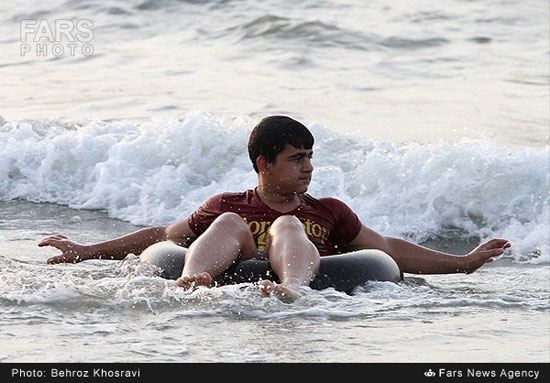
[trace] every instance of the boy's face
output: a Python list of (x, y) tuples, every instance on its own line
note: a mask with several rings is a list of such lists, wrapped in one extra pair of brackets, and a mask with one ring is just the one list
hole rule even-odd
[(311, 180), (313, 169), (311, 161), (313, 153), (313, 149), (300, 149), (288, 144), (287, 143), (284, 150), (277, 155), (273, 163), (266, 163), (266, 171), (264, 174), (265, 179), (270, 186), (278, 189), (277, 192), (283, 194), (300, 193), (306, 193)]

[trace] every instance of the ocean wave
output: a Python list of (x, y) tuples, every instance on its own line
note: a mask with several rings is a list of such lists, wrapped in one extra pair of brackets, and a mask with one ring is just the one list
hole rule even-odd
[(19, 313), (21, 307), (42, 307), (37, 314), (45, 307), (55, 307), (55, 311), (66, 310), (73, 312), (109, 311), (113, 309), (132, 312), (177, 313), (177, 318), (208, 317), (224, 317), (248, 319), (323, 318), (336, 319), (363, 318), (384, 318), (388, 315), (412, 318), (423, 316), (427, 311), (445, 313), (468, 310), (477, 312), (481, 309), (548, 311), (548, 302), (537, 286), (509, 291), (510, 285), (519, 285), (527, 280), (544, 287), (544, 281), (540, 279), (542, 271), (500, 284), (495, 282), (509, 273), (509, 268), (502, 275), (492, 272), (490, 276), (480, 277), (481, 281), (460, 283), (464, 276), (447, 276), (443, 282), (433, 279), (433, 285), (420, 278), (406, 278), (403, 283), (381, 282), (371, 282), (356, 288), (351, 296), (331, 288), (317, 291), (304, 287), (299, 291), (299, 297), (293, 305), (286, 304), (277, 299), (263, 299), (259, 293), (257, 284), (253, 283), (187, 290), (176, 287), (174, 281), (161, 278), (154, 266), (141, 263), (138, 257), (130, 255), (122, 262), (91, 261), (80, 264), (54, 268), (44, 264), (15, 264), (9, 260), (2, 260), (0, 265), (8, 271), (0, 282), (0, 304), (14, 313)]
[(225, 38), (229, 35), (237, 35), (240, 41), (254, 40), (265, 41), (291, 41), (298, 46), (308, 47), (309, 50), (313, 46), (321, 48), (342, 48), (360, 51), (414, 50), (450, 45), (451, 41), (442, 37), (436, 37), (432, 36), (415, 38), (408, 36), (384, 36), (368, 30), (358, 30), (340, 26), (336, 24), (316, 19), (311, 20), (300, 18), (283, 17), (275, 15), (264, 15), (223, 30), (218, 36)]
[(241, 41), (255, 39), (271, 41), (275, 40), (286, 41), (291, 41), (308, 46), (314, 45), (320, 47), (343, 47), (361, 50), (377, 49), (376, 45), (376, 40), (371, 36), (367, 35), (363, 32), (340, 27), (336, 25), (318, 20), (307, 20), (276, 16), (277, 15), (264, 15), (254, 19), (229, 28), (223, 32), (223, 36), (229, 33), (238, 35)]
[[(122, 121), (95, 121), (67, 123), (55, 120), (20, 120), (6, 122), (0, 126), (0, 139), (4, 144), (0, 157), (0, 201), (18, 199), (67, 205), (76, 209), (104, 209), (113, 217), (141, 225), (167, 224), (184, 218), (210, 196), (223, 191), (241, 191), (256, 186), (257, 179), (246, 150), (248, 135), (256, 122), (246, 115), (227, 121), (204, 112), (189, 113), (184, 120), (153, 118), (147, 123), (139, 124)], [(514, 258), (519, 262), (547, 263), (549, 259), (549, 148), (536, 149), (530, 148), (512, 150), (489, 141), (465, 139), (454, 143), (444, 142), (424, 144), (414, 143), (397, 144), (336, 131), (314, 122), (310, 127), (316, 138), (313, 181), (309, 192), (316, 197), (333, 196), (349, 204), (357, 213), (364, 224), (386, 235), (406, 237), (419, 242), (435, 237), (476, 238), (504, 237), (512, 241)]]

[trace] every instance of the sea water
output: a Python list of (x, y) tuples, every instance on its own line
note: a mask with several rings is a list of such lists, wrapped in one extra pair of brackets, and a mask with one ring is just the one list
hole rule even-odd
[[(189, 362), (205, 361), (316, 362), (550, 362), (549, 80), (549, 11), (547, 1), (510, 1), (374, 2), (206, 1), (136, 1), (30, 1), (3, 5), (0, 11), (0, 117), (0, 358), (2, 362), (46, 361)], [(74, 265), (46, 265), (44, 261), (58, 251), (35, 247), (39, 239), (59, 232), (82, 244), (103, 241), (152, 225), (166, 225), (184, 218), (212, 194), (253, 188), (258, 180), (246, 153), (247, 136), (260, 118), (272, 114), (289, 114), (306, 124), (316, 137), (311, 195), (339, 197), (356, 211), (362, 222), (380, 233), (461, 255), (492, 237), (506, 238), (514, 244), (501, 258), (470, 275), (407, 275), (403, 283), (371, 282), (348, 295), (331, 290), (315, 291), (304, 288), (299, 299), (291, 305), (260, 297), (254, 284), (183, 291), (131, 254), (123, 261), (90, 261)], [(53, 44), (68, 45), (67, 34), (34, 42), (32, 30), (25, 36), (21, 19), (50, 32), (60, 25), (90, 21), (91, 39), (75, 38), (75, 54), (54, 55)], [(87, 43), (94, 49), (88, 57), (80, 50)], [(31, 44), (31, 52), (21, 53), (23, 43)], [(38, 56), (37, 43), (50, 50)]]

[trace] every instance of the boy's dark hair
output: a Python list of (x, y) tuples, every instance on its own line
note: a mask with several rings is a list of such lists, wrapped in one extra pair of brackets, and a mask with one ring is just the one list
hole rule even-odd
[(259, 156), (263, 156), (268, 162), (273, 163), (277, 155), (284, 150), (285, 146), (288, 144), (300, 149), (312, 149), (314, 142), (314, 138), (310, 131), (301, 123), (287, 116), (270, 116), (261, 120), (255, 127), (251, 133), (248, 145), (249, 156), (254, 168), (256, 172), (259, 172), (256, 164), (256, 160)]

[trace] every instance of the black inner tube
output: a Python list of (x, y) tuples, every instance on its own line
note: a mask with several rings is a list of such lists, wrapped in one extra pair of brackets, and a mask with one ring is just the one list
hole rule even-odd
[[(402, 275), (395, 261), (387, 254), (378, 250), (361, 250), (355, 252), (321, 257), (319, 272), (310, 284), (310, 288), (318, 290), (332, 287), (336, 290), (351, 293), (354, 288), (370, 281), (385, 281), (398, 282), (402, 280)], [(140, 255), (141, 261), (156, 265), (161, 269), (161, 276), (168, 279), (177, 279), (181, 274), (184, 263), (186, 249), (171, 243), (163, 243), (152, 245)], [(277, 281), (277, 275), (270, 269), (268, 261), (260, 260), (243, 260), (236, 263), (221, 275), (215, 278), (216, 282), (222, 285), (255, 282), (265, 279)]]

